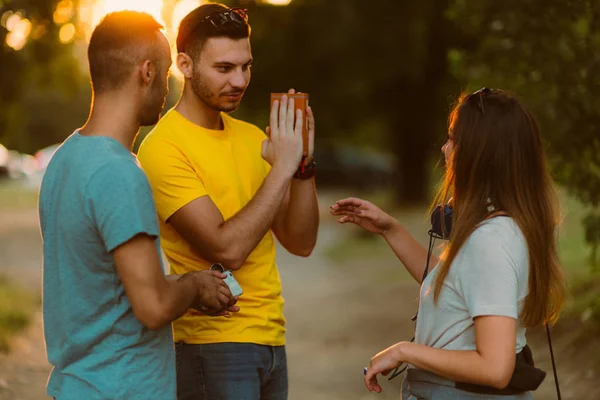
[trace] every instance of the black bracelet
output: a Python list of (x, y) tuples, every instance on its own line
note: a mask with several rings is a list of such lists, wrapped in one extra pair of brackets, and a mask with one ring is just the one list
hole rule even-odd
[(316, 163), (314, 157), (313, 157), (310, 162), (306, 163), (303, 157), (301, 164), (296, 172), (292, 177), (296, 179), (305, 180), (310, 179), (314, 177), (316, 172)]

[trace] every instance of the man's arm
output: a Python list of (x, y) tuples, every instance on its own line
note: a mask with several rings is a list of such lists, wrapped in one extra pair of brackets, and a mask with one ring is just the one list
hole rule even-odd
[(212, 262), (218, 262), (231, 269), (239, 269), (272, 226), (302, 155), (302, 130), (303, 120), (301, 111), (295, 112), (293, 99), (288, 102), (287, 96), (283, 96), (281, 103), (275, 102), (270, 114), (270, 138), (263, 142), (261, 155), (272, 167), (260, 188), (248, 204), (235, 215), (226, 221), (212, 200), (206, 195), (193, 200), (173, 213), (167, 220), (184, 239), (205, 259)]
[[(293, 179), (280, 210), (274, 221), (273, 230), (281, 244), (292, 254), (306, 257), (310, 255), (316, 244), (319, 221), (319, 212), (316, 188), (314, 178), (302, 180), (298, 179)], [(308, 156), (304, 162), (308, 163), (312, 160), (314, 152), (315, 118), (311, 107), (307, 107), (308, 151)], [(290, 93), (295, 92), (291, 89)]]
[(281, 205), (293, 172), (287, 169), (274, 166), (252, 200), (246, 206), (226, 222), (214, 203), (209, 196), (204, 196), (194, 200), (174, 213), (167, 221), (203, 258), (211, 262), (218, 262), (231, 269), (239, 269), (243, 264), (248, 256), (271, 228), (276, 214)]
[(231, 301), (231, 294), (223, 280), (225, 276), (215, 271), (206, 271), (186, 274), (175, 280), (169, 280), (165, 279), (160, 263), (159, 256), (154, 238), (145, 234), (139, 234), (116, 248), (113, 253), (117, 271), (133, 309), (134, 314), (143, 325), (150, 329), (158, 329), (178, 318), (189, 308), (199, 304), (210, 307), (223, 309), (227, 307)]
[(273, 226), (273, 230), (280, 243), (291, 253), (298, 256), (306, 257), (310, 255), (316, 244), (319, 221), (319, 213), (317, 195), (314, 178), (305, 180), (293, 179), (278, 213), (275, 218)]

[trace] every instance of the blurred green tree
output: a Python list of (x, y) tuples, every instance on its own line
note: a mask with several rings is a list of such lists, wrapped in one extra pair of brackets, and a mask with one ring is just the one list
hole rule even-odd
[(254, 116), (267, 125), (266, 100), (270, 91), (285, 91), (289, 86), (309, 93), (318, 117), (318, 146), (355, 142), (393, 151), (397, 161), (397, 199), (403, 205), (427, 202), (431, 160), (437, 156), (446, 131), (445, 118), (454, 99), (447, 94), (486, 86), (497, 87), (517, 92), (538, 116), (547, 142), (550, 161), (557, 180), (590, 209), (583, 222), (593, 255), (599, 253), (600, 236), (600, 98), (596, 94), (600, 81), (600, 0), (510, 0), (499, 2), (492, 0), (396, 1), (294, 0), (290, 6), (282, 8), (248, 5), (249, 1), (232, 1), (228, 3), (249, 6), (253, 29), (254, 77), (241, 113)]
[(600, 235), (600, 98), (597, 93), (600, 88), (600, 0), (558, 0), (550, 2), (539, 0), (508, 0), (501, 2), (491, 1), (455, 0), (449, 16), (450, 20), (460, 25), (466, 35), (478, 38), (477, 48), (466, 51), (455, 49), (450, 52), (450, 69), (459, 81), (509, 89), (519, 94), (534, 111), (538, 118), (548, 145), (547, 149), (557, 181), (589, 208), (583, 222), (587, 240), (592, 248), (592, 264), (599, 263)]
[[(65, 11), (66, 15), (55, 14), (60, 0), (5, 0), (0, 2), (0, 15), (2, 19), (0, 29), (0, 63), (2, 70), (0, 87), (0, 142), (10, 148), (31, 153), (42, 147), (61, 141), (87, 115), (90, 93), (86, 78), (81, 72), (76, 60), (73, 56), (74, 47), (69, 37), (60, 38), (62, 25), (74, 23), (77, 17), (75, 12)], [(74, 11), (78, 1), (72, 1), (70, 6)], [(61, 5), (69, 5), (63, 1)]]
[[(512, 90), (520, 94), (539, 117), (548, 144), (548, 151), (556, 178), (590, 209), (585, 219), (586, 237), (597, 255), (600, 244), (600, 136), (596, 131), (600, 123), (600, 98), (595, 95), (600, 79), (600, 0), (505, 0), (442, 0), (404, 1), (293, 0), (288, 7), (273, 7), (251, 0), (225, 0), (226, 4), (248, 6), (253, 32), (254, 71), (252, 84), (238, 114), (264, 127), (268, 122), (268, 97), (270, 92), (284, 91), (291, 87), (309, 93), (317, 115), (319, 147), (359, 144), (390, 152), (397, 159), (395, 192), (400, 203), (406, 205), (421, 203), (428, 200), (431, 161), (437, 157), (446, 131), (446, 117), (451, 101), (448, 94), (485, 85)], [(90, 95), (86, 74), (81, 72), (73, 53), (82, 50), (71, 42), (61, 43), (60, 32), (62, 26), (76, 20), (76, 13), (56, 23), (57, 0), (0, 0), (0, 28), (2, 77), (0, 83), (0, 141), (9, 147), (28, 152), (61, 140), (86, 118)], [(16, 45), (8, 18), (15, 13), (29, 24), (25, 46)], [(168, 19), (176, 0), (167, 0), (164, 12)], [(174, 102), (179, 85), (175, 85), (169, 104)]]
[(250, 19), (253, 29), (253, 79), (240, 114), (257, 118), (265, 126), (267, 122), (268, 93), (284, 91), (291, 87), (309, 93), (318, 119), (318, 147), (327, 147), (354, 143), (387, 150), (396, 156), (396, 191), (398, 201), (404, 205), (420, 204), (429, 198), (431, 156), (440, 154), (439, 147), (432, 144), (445, 135), (446, 94), (450, 81), (447, 59), (449, 47), (456, 36), (446, 17), (449, 0), (429, 0), (417, 2), (389, 0), (365, 1), (330, 0), (294, 0), (288, 7), (279, 7), (251, 4), (247, 1), (229, 1), (233, 5), (244, 5), (250, 9)]

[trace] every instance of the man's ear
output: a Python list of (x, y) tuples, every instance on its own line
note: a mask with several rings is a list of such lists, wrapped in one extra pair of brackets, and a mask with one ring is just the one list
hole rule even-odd
[(144, 85), (150, 85), (151, 83), (155, 78), (155, 76), (157, 72), (154, 64), (153, 62), (149, 60), (145, 60), (142, 64), (141, 68), (140, 69), (140, 76), (141, 80)]
[(186, 79), (191, 79), (193, 74), (193, 62), (191, 58), (188, 54), (182, 52), (177, 54), (176, 60), (178, 68)]

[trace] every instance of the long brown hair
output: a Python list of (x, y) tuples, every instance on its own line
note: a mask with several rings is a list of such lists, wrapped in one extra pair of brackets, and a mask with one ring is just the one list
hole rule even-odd
[(486, 199), (491, 199), (495, 207), (507, 213), (519, 226), (527, 242), (529, 258), (529, 275), (528, 292), (520, 317), (523, 326), (532, 327), (555, 320), (567, 294), (565, 280), (557, 253), (558, 201), (548, 169), (538, 125), (532, 115), (515, 96), (500, 90), (487, 90), (469, 95), (463, 93), (449, 116), (449, 130), (453, 135), (454, 151), (448, 163), (444, 179), (434, 204), (445, 203), (452, 195), (453, 217), (450, 239), (442, 257), (434, 289), (434, 298), (436, 302), (452, 263), (459, 251), (475, 228), (490, 215), (486, 207)]

